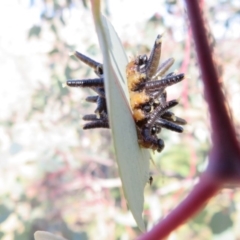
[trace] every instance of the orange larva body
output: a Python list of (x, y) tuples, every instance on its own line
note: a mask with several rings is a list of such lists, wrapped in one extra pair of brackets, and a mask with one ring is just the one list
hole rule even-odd
[(145, 115), (143, 111), (140, 107), (141, 105), (146, 103), (149, 102), (150, 98), (149, 97), (145, 92), (146, 91), (139, 92), (135, 92), (131, 91), (130, 94), (130, 102), (133, 115), (134, 120), (137, 122), (145, 119)]
[(142, 91), (134, 91), (137, 86), (141, 83), (145, 81), (146, 81), (146, 74), (138, 72), (134, 59), (133, 61), (129, 62), (126, 68), (126, 74), (128, 83), (128, 87), (130, 95), (130, 103), (133, 115), (134, 120), (137, 122), (143, 120), (144, 120), (145, 116), (144, 112), (140, 109), (140, 106), (146, 103), (150, 100), (149, 96), (146, 94), (144, 90)]
[(135, 60), (133, 60), (128, 63), (126, 67), (126, 75), (128, 82), (128, 87), (129, 91), (133, 91), (139, 84), (140, 83), (145, 81), (146, 79), (146, 74), (140, 73), (137, 69), (135, 62)]

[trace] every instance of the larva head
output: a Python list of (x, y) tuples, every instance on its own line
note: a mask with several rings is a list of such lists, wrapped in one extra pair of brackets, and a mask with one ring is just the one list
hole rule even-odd
[(96, 64), (94, 71), (99, 77), (103, 77), (104, 75), (103, 76), (104, 72), (103, 69), (103, 65), (102, 64), (98, 64), (97, 66)]

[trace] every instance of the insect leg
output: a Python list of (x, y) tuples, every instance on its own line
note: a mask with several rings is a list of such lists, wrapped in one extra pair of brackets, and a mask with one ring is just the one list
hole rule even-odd
[(172, 58), (170, 58), (168, 59), (161, 64), (160, 65), (157, 70), (155, 74), (152, 78), (152, 80), (155, 80), (160, 77), (164, 75), (173, 64), (174, 63), (174, 59)]
[(86, 114), (88, 115), (84, 115), (82, 119), (86, 121), (92, 121), (99, 120), (99, 119), (96, 114)]
[(97, 79), (92, 79), (76, 80), (67, 80), (67, 85), (71, 87), (104, 87), (104, 79), (102, 78), (95, 78)]
[(80, 60), (92, 68), (93, 68), (95, 73), (100, 77), (104, 76), (103, 75), (103, 66), (102, 64), (97, 62), (90, 58), (79, 52), (75, 51), (74, 55)]
[(162, 118), (175, 123), (181, 125), (186, 125), (187, 123), (187, 121), (183, 119), (176, 116), (175, 115), (175, 114), (169, 111), (167, 111), (160, 117)]
[(85, 100), (88, 102), (96, 103), (99, 96), (88, 96)]
[(161, 53), (161, 47), (162, 39), (162, 35), (158, 35), (155, 41), (155, 43), (152, 50), (147, 63), (146, 67), (145, 71), (146, 70), (147, 77), (150, 78), (156, 73), (159, 64)]
[(110, 128), (109, 125), (108, 121), (104, 121), (99, 119), (100, 120), (93, 121), (85, 124), (83, 127), (84, 130), (98, 128)]
[(168, 102), (167, 101), (165, 106), (160, 105), (155, 108), (151, 113), (149, 113), (147, 117), (148, 119), (146, 126), (151, 127), (160, 116), (164, 114), (167, 110), (177, 105), (178, 103), (178, 101), (176, 100), (172, 100)]
[(103, 111), (107, 112), (106, 99), (102, 97), (99, 96), (97, 100), (97, 107), (95, 111), (93, 111), (97, 114), (99, 114)]
[(164, 78), (160, 80), (150, 81), (143, 83), (140, 84), (143, 86), (144, 86), (145, 90), (153, 91), (154, 90), (158, 90), (160, 88), (165, 88), (172, 85), (177, 83), (183, 80), (184, 78), (184, 74), (180, 74), (176, 75), (170, 76)]
[(166, 120), (162, 118), (160, 118), (156, 120), (154, 124), (155, 125), (159, 126), (163, 128), (165, 128), (169, 130), (175, 131), (176, 132), (181, 133), (183, 132), (183, 128), (180, 126), (170, 121)]

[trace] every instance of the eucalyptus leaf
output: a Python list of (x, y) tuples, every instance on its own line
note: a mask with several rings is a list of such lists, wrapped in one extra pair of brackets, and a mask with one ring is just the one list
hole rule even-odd
[(129, 96), (127, 86), (126, 72), (127, 58), (120, 40), (112, 25), (100, 12), (100, 1), (92, 1), (92, 10), (99, 41), (103, 56), (105, 87), (109, 119), (112, 132), (112, 136), (114, 144), (117, 162), (125, 196), (127, 200), (128, 206), (134, 217), (140, 230), (145, 232), (145, 227), (142, 216), (144, 200), (144, 188), (149, 178), (149, 163), (150, 155), (148, 150), (142, 149), (139, 146), (137, 136), (135, 123), (133, 119), (131, 110), (129, 104)]

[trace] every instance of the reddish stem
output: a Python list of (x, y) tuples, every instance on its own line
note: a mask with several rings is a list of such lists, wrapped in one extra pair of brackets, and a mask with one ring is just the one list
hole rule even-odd
[(206, 101), (208, 102), (209, 108), (211, 115), (211, 123), (213, 132), (212, 137), (213, 142), (216, 147), (220, 147), (224, 146), (226, 142), (225, 139), (228, 135), (228, 141), (232, 143), (231, 146), (237, 149), (238, 145), (234, 128), (227, 112), (225, 104), (225, 98), (221, 89), (219, 82), (219, 77), (216, 70), (213, 59), (212, 52), (209, 45), (207, 35), (205, 28), (204, 23), (199, 6), (197, 1), (186, 0), (187, 9), (193, 36), (194, 38), (197, 54), (198, 59), (201, 70), (203, 83), (204, 83), (204, 90)]
[(192, 191), (182, 203), (165, 218), (158, 224), (149, 232), (141, 236), (138, 240), (153, 240), (162, 239), (167, 236), (175, 229), (182, 224), (188, 219), (198, 212), (206, 203), (212, 196), (214, 196), (221, 187), (220, 183), (215, 181), (207, 176), (204, 176), (201, 180), (194, 188)]
[(226, 100), (222, 91), (218, 74), (214, 63), (211, 49), (208, 42), (207, 34), (199, 6), (198, 1), (186, 0), (187, 10), (189, 18), (193, 36), (195, 43), (197, 55), (202, 75), (202, 79), (204, 84), (204, 92), (206, 100), (209, 106), (210, 115), (212, 132), (212, 136), (213, 148), (210, 157), (210, 162), (208, 170), (217, 177), (217, 176), (222, 179), (226, 178), (231, 181), (239, 178), (240, 172), (240, 151), (234, 128), (226, 107)]

